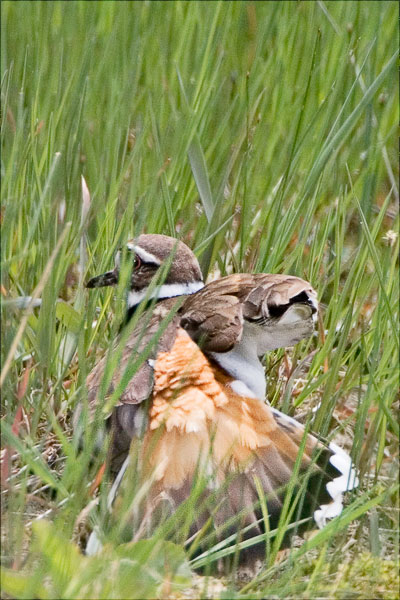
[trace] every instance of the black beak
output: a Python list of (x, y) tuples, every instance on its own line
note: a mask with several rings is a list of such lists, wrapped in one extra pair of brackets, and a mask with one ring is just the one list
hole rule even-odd
[(86, 284), (86, 288), (92, 288), (110, 286), (114, 285), (118, 283), (118, 273), (114, 270), (105, 273), (101, 275), (95, 277), (89, 280)]

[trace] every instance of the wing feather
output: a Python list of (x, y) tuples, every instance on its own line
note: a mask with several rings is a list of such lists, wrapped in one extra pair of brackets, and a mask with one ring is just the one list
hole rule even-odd
[(293, 299), (304, 293), (306, 298), (310, 297), (315, 298), (316, 294), (309, 283), (297, 277), (277, 274), (242, 274), (228, 276), (210, 283), (194, 294), (188, 297), (183, 306), (182, 313), (181, 325), (205, 352), (228, 352), (242, 337), (244, 320), (263, 320), (273, 317), (274, 309), (288, 307)]

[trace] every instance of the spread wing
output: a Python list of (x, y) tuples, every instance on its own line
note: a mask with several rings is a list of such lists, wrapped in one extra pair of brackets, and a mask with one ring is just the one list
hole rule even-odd
[(275, 274), (234, 274), (212, 282), (188, 298), (183, 305), (181, 325), (195, 342), (206, 352), (225, 352), (230, 350), (241, 338), (245, 321), (257, 322), (280, 318), (294, 302), (315, 303), (316, 294), (309, 283), (297, 277)]

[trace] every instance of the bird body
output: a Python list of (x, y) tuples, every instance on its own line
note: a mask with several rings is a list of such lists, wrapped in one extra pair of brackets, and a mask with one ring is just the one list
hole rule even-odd
[[(140, 451), (143, 479), (150, 481), (147, 514), (153, 517), (156, 505), (167, 498), (172, 511), (187, 499), (201, 467), (208, 476), (204, 492), (222, 489), (224, 502), (212, 515), (215, 524), (221, 524), (232, 518), (247, 506), (248, 513), (241, 525), (250, 525), (248, 536), (263, 532), (259, 487), (261, 482), (272, 526), (278, 522), (284, 496), (284, 490), (297, 466), (300, 472), (309, 471), (310, 481), (316, 480), (319, 486), (310, 486), (300, 517), (313, 515), (319, 527), (342, 510), (342, 493), (356, 485), (356, 476), (349, 457), (339, 447), (323, 444), (293, 419), (271, 408), (265, 401), (265, 374), (259, 357), (274, 348), (291, 346), (312, 334), (313, 316), (317, 310), (316, 294), (308, 282), (293, 276), (258, 274), (237, 274), (225, 277), (203, 286), (200, 269), (194, 256), (184, 244), (166, 236), (143, 235), (128, 244), (135, 256), (128, 299), (128, 310), (133, 311), (145, 297), (150, 281), (166, 260), (170, 260), (170, 268), (164, 282), (153, 293), (155, 305), (143, 331), (143, 323), (138, 323), (124, 345), (121, 359), (112, 377), (108, 395), (112, 394), (130, 364), (144, 356), (142, 363), (125, 386), (109, 416), (112, 433), (110, 468), (117, 476), (113, 497), (127, 467), (130, 444), (142, 438)], [(97, 406), (106, 357), (94, 367), (87, 379), (89, 406), (93, 415)], [(118, 280), (119, 257), (115, 270), (91, 280), (87, 286), (114, 285)], [(204, 510), (191, 530), (195, 534), (212, 514)], [(168, 317), (168, 322), (160, 334), (160, 328)]]

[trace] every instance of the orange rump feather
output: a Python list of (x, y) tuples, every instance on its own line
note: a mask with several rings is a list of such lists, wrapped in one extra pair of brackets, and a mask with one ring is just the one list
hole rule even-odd
[(180, 330), (171, 350), (158, 355), (154, 369), (155, 380), (149, 427), (145, 440), (144, 447), (148, 468), (152, 470), (159, 490), (168, 488), (177, 489), (192, 478), (200, 461), (211, 461), (210, 468), (223, 479), (229, 472), (249, 470), (259, 450), (266, 450), (273, 444), (280, 446), (279, 451), (294, 461), (299, 448), (277, 425), (268, 406), (257, 398), (242, 396), (234, 392), (230, 386), (232, 379), (208, 360), (184, 330)]

